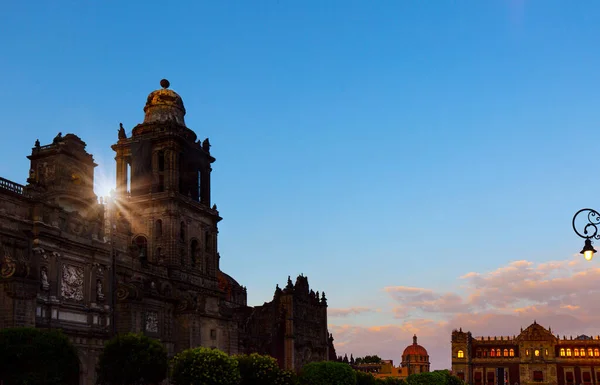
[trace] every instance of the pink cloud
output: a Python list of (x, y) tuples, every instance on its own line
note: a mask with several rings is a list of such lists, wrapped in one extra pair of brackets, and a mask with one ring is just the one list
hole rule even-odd
[(600, 334), (600, 328), (592, 327), (600, 321), (600, 303), (596, 300), (600, 294), (600, 268), (594, 268), (582, 263), (578, 255), (576, 259), (538, 263), (522, 260), (513, 262), (489, 272), (469, 272), (459, 278), (461, 291), (438, 292), (427, 288), (399, 286), (384, 287), (384, 291), (389, 295), (393, 302), (390, 307), (393, 316), (387, 325), (368, 327), (331, 324), (330, 328), (336, 340), (335, 344), (338, 354), (352, 353), (356, 356), (368, 354), (377, 354), (398, 364), (404, 347), (412, 343), (412, 334), (417, 334), (421, 345), (427, 349), (434, 369), (450, 368), (450, 340), (451, 330), (458, 327), (472, 332), (474, 336), (509, 336), (518, 335), (521, 329), (530, 325), (534, 320), (561, 336), (594, 335)]
[(329, 317), (347, 317), (347, 316), (375, 311), (376, 310), (371, 308), (365, 307), (353, 307), (349, 308), (329, 308), (327, 312)]

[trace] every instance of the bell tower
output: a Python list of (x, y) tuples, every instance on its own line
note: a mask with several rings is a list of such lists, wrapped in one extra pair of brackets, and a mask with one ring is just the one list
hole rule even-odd
[(119, 202), (120, 214), (126, 218), (129, 225), (133, 254), (143, 263), (156, 263), (203, 276), (211, 281), (216, 279), (218, 268), (218, 256), (216, 248), (217, 223), (221, 220), (215, 206), (211, 206), (211, 191), (210, 187), (211, 165), (216, 159), (211, 156), (209, 140), (199, 141), (196, 134), (185, 125), (185, 108), (181, 97), (171, 89), (169, 81), (165, 79), (160, 81), (161, 89), (149, 93), (144, 110), (144, 122), (134, 127), (129, 138), (121, 123), (118, 134), (118, 142), (111, 147), (116, 153), (116, 198)]

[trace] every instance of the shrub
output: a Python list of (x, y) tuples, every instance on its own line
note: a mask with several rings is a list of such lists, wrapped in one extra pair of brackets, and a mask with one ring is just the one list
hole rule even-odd
[(386, 378), (379, 381), (381, 381), (379, 385), (407, 385), (406, 381), (400, 378), (394, 377), (388, 377)]
[(213, 385), (237, 385), (241, 379), (237, 361), (234, 357), (229, 356), (220, 350), (200, 347), (186, 350), (175, 356), (172, 362), (172, 375), (171, 382), (175, 385), (188, 385), (192, 384)]
[(276, 385), (297, 385), (299, 384), (299, 380), (297, 376), (294, 372), (285, 370), (281, 370), (278, 372), (278, 376), (276, 381)]
[(446, 385), (446, 378), (443, 374), (435, 372), (426, 372), (424, 373), (412, 374), (408, 376), (406, 382), (410, 385)]
[(237, 362), (241, 377), (240, 385), (275, 385), (279, 377), (280, 370), (277, 361), (272, 357), (255, 353), (248, 355), (241, 355), (235, 356)]
[(378, 381), (372, 374), (363, 372), (361, 371), (356, 371), (356, 385), (377, 385), (381, 384), (381, 381)]
[(314, 362), (306, 364), (302, 369), (300, 377), (300, 383), (304, 385), (356, 385), (356, 373), (348, 364), (337, 362), (325, 361), (323, 362)]
[(168, 360), (167, 353), (162, 344), (141, 334), (129, 334), (117, 336), (107, 342), (99, 358), (97, 369), (97, 385), (134, 385), (157, 384), (161, 382), (166, 378), (168, 370)]
[(28, 384), (45, 385), (75, 385), (79, 383), (79, 359), (76, 349), (62, 332), (54, 330), (50, 331), (32, 328), (9, 328), (0, 331), (0, 380), (5, 385), (24, 385)]

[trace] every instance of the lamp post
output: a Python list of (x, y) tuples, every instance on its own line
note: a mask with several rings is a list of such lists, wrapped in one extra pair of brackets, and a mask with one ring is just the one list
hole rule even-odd
[[(574, 216), (572, 224), (575, 232), (578, 236), (585, 239), (584, 246), (580, 253), (582, 254), (587, 261), (591, 261), (596, 251), (592, 245), (592, 239), (600, 239), (599, 229), (600, 223), (600, 214), (598, 211), (587, 208), (579, 210)], [(576, 218), (581, 215), (588, 221), (583, 227), (578, 228), (576, 224)]]

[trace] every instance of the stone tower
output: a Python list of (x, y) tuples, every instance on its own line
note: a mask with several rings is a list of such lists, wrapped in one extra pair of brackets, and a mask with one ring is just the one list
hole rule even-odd
[[(176, 351), (199, 345), (219, 348), (230, 353), (237, 353), (237, 330), (227, 308), (228, 299), (219, 285), (219, 255), (217, 251), (217, 224), (221, 219), (215, 206), (211, 207), (210, 188), (211, 165), (216, 159), (210, 155), (210, 145), (207, 138), (201, 143), (194, 132), (185, 125), (185, 108), (181, 97), (169, 87), (169, 82), (164, 79), (160, 82), (162, 89), (151, 92), (144, 108), (144, 122), (134, 127), (129, 138), (121, 124), (118, 141), (112, 148), (116, 153), (117, 180), (114, 207), (110, 215), (115, 223), (114, 243), (130, 257), (121, 259), (123, 264), (129, 263), (137, 272), (120, 276), (118, 281), (126, 285), (147, 286), (148, 300), (140, 307), (137, 315), (131, 314), (132, 308), (121, 299), (116, 312), (122, 320), (117, 320), (119, 329), (126, 330), (136, 329), (135, 324), (142, 317), (141, 329), (155, 333)], [(138, 291), (125, 288), (119, 292), (128, 298), (135, 298)], [(238, 304), (246, 306), (245, 292), (236, 297)], [(162, 301), (151, 301), (153, 290)], [(161, 332), (159, 325), (165, 323), (165, 330)], [(163, 288), (156, 286), (161, 281)]]

